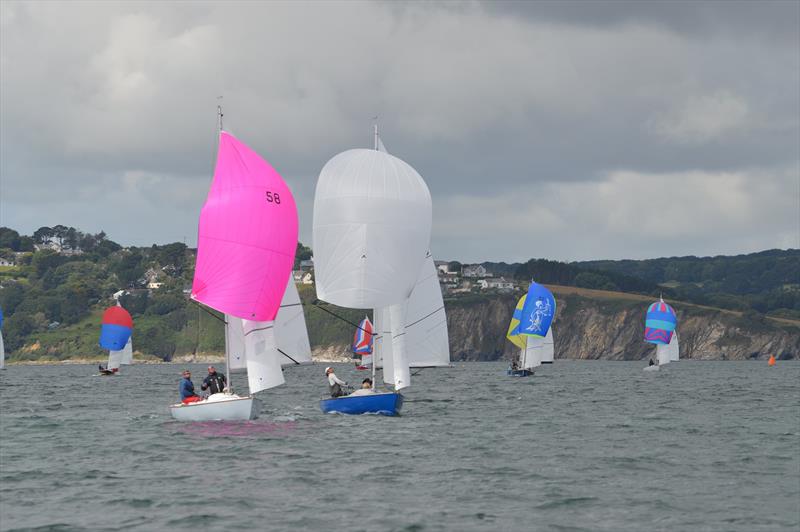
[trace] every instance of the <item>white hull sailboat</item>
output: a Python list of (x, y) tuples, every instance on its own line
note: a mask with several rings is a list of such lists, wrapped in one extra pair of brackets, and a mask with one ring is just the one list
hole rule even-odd
[[(258, 417), (263, 404), (253, 394), (285, 383), (281, 366), (284, 359), (278, 338), (282, 331), (305, 330), (300, 303), (290, 275), (297, 243), (298, 223), (296, 204), (290, 190), (281, 177), (263, 158), (243, 143), (222, 129), (222, 113), (219, 107), (219, 144), (214, 178), (205, 204), (201, 212), (198, 233), (198, 249), (191, 298), (225, 315), (227, 389), (202, 400), (193, 396), (169, 407), (172, 418), (182, 421), (250, 420)], [(250, 396), (243, 397), (233, 393), (232, 372), (240, 367), (246, 369)], [(292, 306), (283, 321), (278, 315), (289, 286)], [(306, 350), (307, 338), (284, 344), (289, 349)]]

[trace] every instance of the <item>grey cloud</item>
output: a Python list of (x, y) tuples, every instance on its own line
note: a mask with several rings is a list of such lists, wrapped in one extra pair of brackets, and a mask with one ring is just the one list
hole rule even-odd
[[(209, 183), (213, 158), (216, 97), (224, 94), (225, 126), (263, 155), (290, 181), (300, 207), (301, 237), (308, 242), (314, 186), (320, 168), (341, 149), (371, 145), (371, 116), (378, 114), (388, 150), (413, 164), (429, 182), (436, 208), (458, 218), (457, 205), (473, 205), (474, 200), (515, 195), (523, 206), (536, 202), (540, 190), (584, 184), (595, 187), (622, 170), (639, 175), (680, 175), (697, 170), (711, 176), (730, 171), (755, 179), (752, 169), (787, 168), (800, 161), (800, 50), (792, 34), (776, 26), (780, 39), (766, 31), (773, 20), (791, 18), (792, 6), (756, 3), (765, 14), (753, 15), (752, 31), (741, 27), (749, 6), (722, 13), (712, 4), (606, 4), (540, 3), (501, 4), (291, 3), (0, 3), (0, 180), (0, 222), (30, 232), (37, 224), (68, 223), (92, 231), (98, 223), (119, 241), (146, 244), (195, 236), (196, 217)], [(448, 221), (437, 215), (433, 243), (454, 256), (467, 256), (477, 244), (469, 232), (445, 231)], [(516, 239), (497, 236), (489, 257), (501, 260), (516, 252)], [(665, 254), (682, 254), (687, 243), (662, 237)], [(590, 218), (581, 210), (567, 217), (578, 225)], [(589, 196), (601, 213), (610, 199)], [(559, 238), (576, 238), (568, 226), (560, 226)], [(704, 13), (720, 14), (712, 22)]]

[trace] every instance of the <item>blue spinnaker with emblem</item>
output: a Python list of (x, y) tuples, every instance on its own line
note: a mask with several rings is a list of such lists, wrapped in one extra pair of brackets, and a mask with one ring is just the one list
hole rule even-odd
[(518, 328), (520, 335), (530, 336), (544, 338), (546, 335), (554, 318), (556, 310), (556, 302), (551, 292), (542, 285), (532, 282), (529, 288), (523, 308), (520, 317), (520, 322)]

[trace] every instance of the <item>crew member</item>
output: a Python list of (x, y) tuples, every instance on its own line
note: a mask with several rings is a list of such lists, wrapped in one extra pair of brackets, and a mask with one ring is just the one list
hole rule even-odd
[(182, 378), (179, 385), (179, 390), (182, 404), (188, 404), (203, 400), (201, 399), (203, 398), (195, 394), (194, 386), (191, 380), (191, 372), (185, 369), (182, 373)]
[(202, 391), (209, 390), (210, 394), (222, 393), (226, 387), (226, 378), (224, 374), (217, 372), (214, 366), (208, 366), (208, 375), (204, 380), (201, 386)]
[(341, 386), (347, 386), (346, 382), (339, 379), (335, 374), (333, 368), (327, 367), (325, 371), (328, 381), (331, 397), (335, 398), (341, 396), (346, 395), (346, 393)]

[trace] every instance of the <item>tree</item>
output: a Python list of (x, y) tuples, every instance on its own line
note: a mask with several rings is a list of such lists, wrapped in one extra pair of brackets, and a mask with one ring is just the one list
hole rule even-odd
[(19, 251), (20, 245), (20, 236), (18, 232), (12, 229), (5, 227), (0, 227), (0, 248), (8, 248), (14, 251)]
[(33, 234), (33, 238), (35, 243), (41, 244), (45, 244), (50, 243), (52, 239), (54, 234), (52, 228), (44, 226), (36, 230)]
[(448, 263), (448, 272), (455, 273), (460, 273), (462, 270), (462, 265), (460, 262), (456, 261), (452, 261)]

